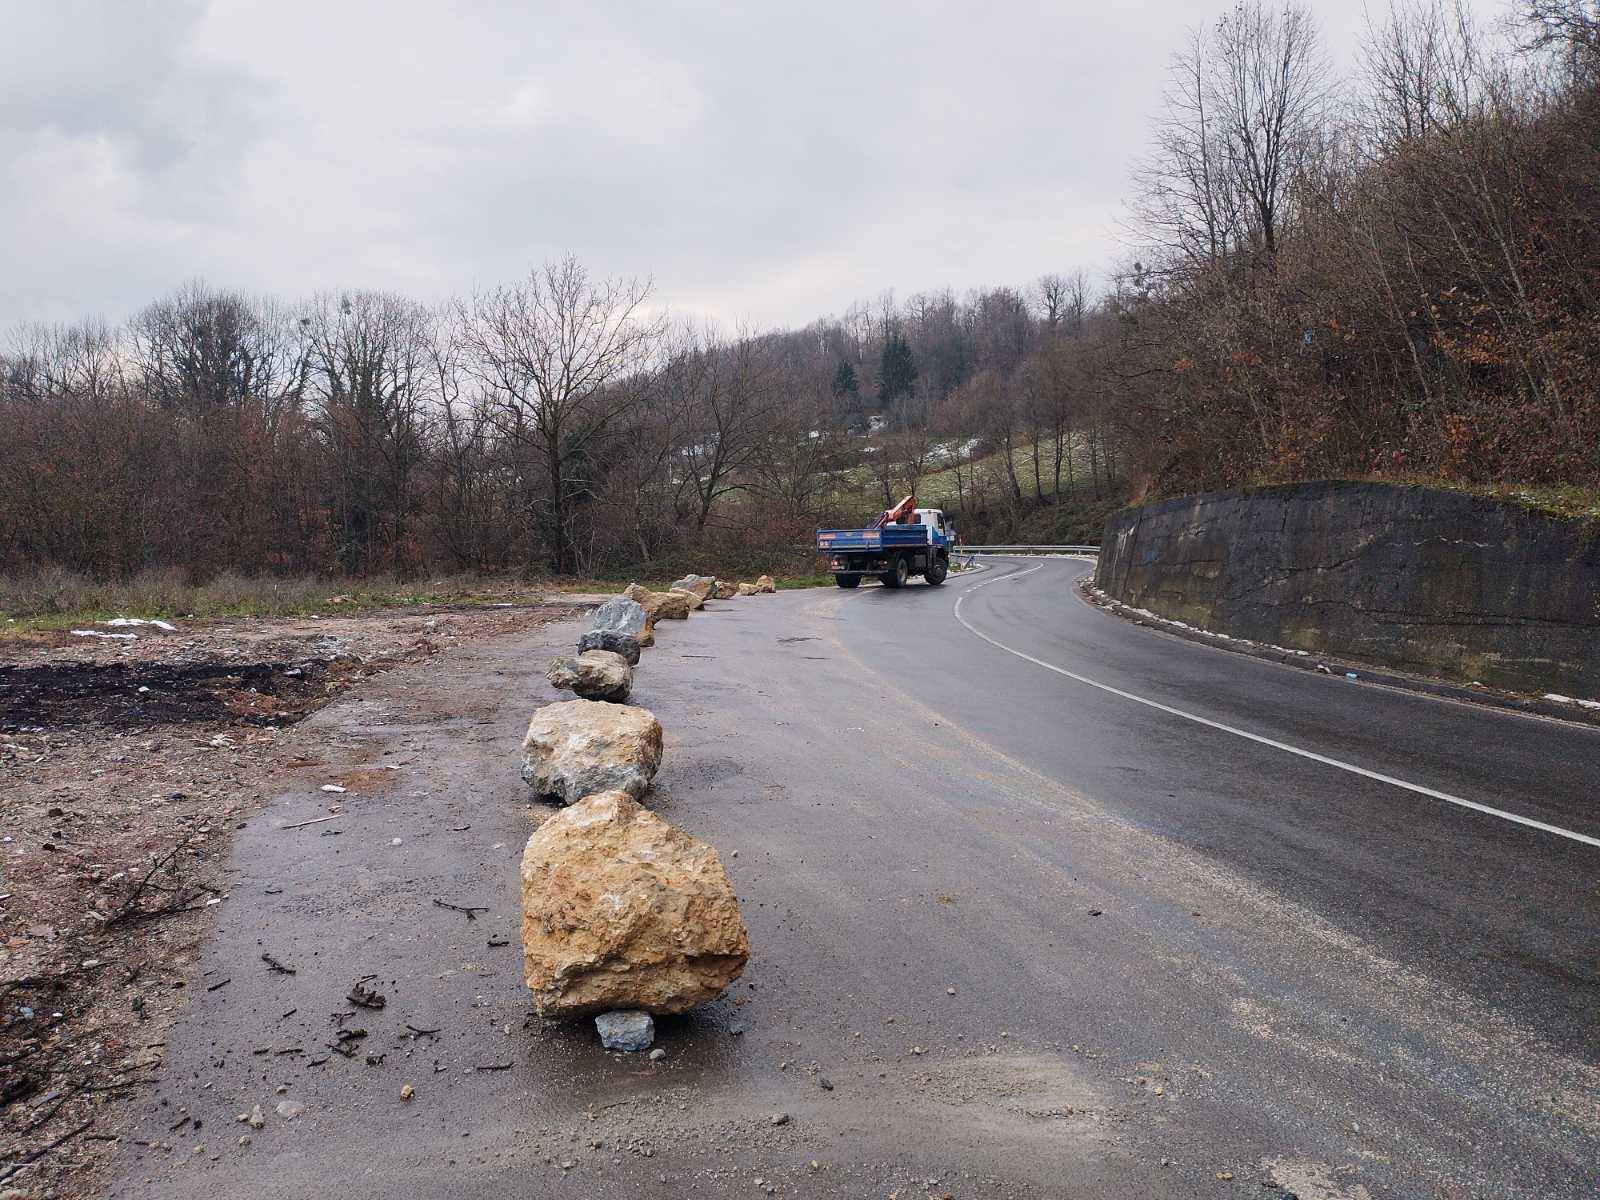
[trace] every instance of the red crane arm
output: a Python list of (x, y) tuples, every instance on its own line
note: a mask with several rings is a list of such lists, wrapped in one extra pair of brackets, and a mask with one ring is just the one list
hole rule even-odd
[(914, 495), (907, 495), (902, 500), (882, 514), (875, 524), (874, 528), (881, 528), (889, 524), (897, 523), (914, 511), (915, 505)]

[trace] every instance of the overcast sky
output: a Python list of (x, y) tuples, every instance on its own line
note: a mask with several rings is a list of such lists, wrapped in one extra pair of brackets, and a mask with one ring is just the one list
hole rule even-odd
[[(117, 320), (188, 279), (291, 298), (334, 287), (382, 288), (430, 301), (516, 276), (538, 261), (571, 250), (602, 274), (649, 275), (671, 309), (763, 326), (802, 323), (883, 292), (1027, 282), (1048, 271), (1105, 271), (1121, 254), (1116, 234), (1131, 161), (1142, 150), (1169, 60), (1188, 26), (1221, 12), (1225, 0), (985, 2), (614, 3), (273, 0), (0, 0), (8, 48), (0, 64), (0, 326), (97, 314)], [(1363, 21), (1360, 4), (1315, 0), (1331, 60), (1347, 68)]]

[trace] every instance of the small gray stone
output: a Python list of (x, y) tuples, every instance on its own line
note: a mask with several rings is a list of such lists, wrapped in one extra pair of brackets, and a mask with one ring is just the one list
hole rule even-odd
[(660, 1048), (655, 1048), (650, 1051), (649, 1057), (651, 1061), (660, 1062), (667, 1056), (665, 1050)]
[(646, 1050), (652, 1045), (654, 1034), (654, 1022), (650, 1014), (642, 1011), (620, 1011), (601, 1014), (595, 1018), (595, 1024), (603, 1045), (606, 1049), (633, 1052)]
[(631, 665), (637, 665), (641, 652), (639, 641), (635, 635), (611, 630), (593, 629), (580, 636), (577, 646), (580, 653), (591, 650), (605, 650), (620, 655)]

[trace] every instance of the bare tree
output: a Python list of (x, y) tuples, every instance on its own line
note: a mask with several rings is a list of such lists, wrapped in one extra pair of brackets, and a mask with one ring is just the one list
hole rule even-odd
[[(347, 570), (367, 571), (378, 565), (412, 571), (423, 564), (412, 540), (412, 524), (419, 501), (417, 472), (423, 461), (438, 374), (431, 312), (414, 302), (385, 293), (349, 292), (317, 298), (304, 316), (311, 389), (315, 396), (319, 428), (331, 453), (338, 558)], [(377, 553), (387, 554), (388, 562), (374, 561)]]
[(552, 570), (571, 573), (578, 565), (576, 522), (580, 506), (593, 495), (595, 459), (603, 436), (640, 401), (640, 382), (663, 331), (663, 320), (646, 312), (649, 282), (594, 279), (575, 257), (569, 256), (534, 270), (521, 282), (477, 295), (462, 308), (464, 340), (470, 351), (465, 368), (490, 391), (504, 435), (529, 448), (540, 460), (544, 475), (536, 513)]
[(1480, 85), (1479, 34), (1474, 17), (1461, 0), (1412, 0), (1392, 8), (1386, 21), (1375, 25), (1369, 15), (1365, 39), (1360, 50), (1360, 71), (1365, 90), (1359, 108), (1359, 121), (1373, 153), (1385, 154), (1404, 142), (1459, 125), (1474, 109)]
[(1143, 237), (1191, 267), (1214, 263), (1242, 245), (1255, 243), (1270, 264), (1288, 217), (1300, 161), (1327, 116), (1330, 99), (1327, 68), (1309, 10), (1293, 2), (1275, 11), (1259, 0), (1244, 0), (1208, 30), (1194, 31), (1188, 46), (1175, 57), (1151, 156), (1139, 167), (1134, 208)]
[(130, 324), (134, 360), (142, 389), (155, 403), (199, 416), (252, 406), (267, 416), (275, 415), (281, 405), (297, 403), (304, 385), (305, 353), (300, 328), (287, 309), (271, 300), (250, 298), (238, 292), (216, 291), (197, 281), (144, 309)]
[(773, 411), (780, 398), (777, 384), (777, 365), (767, 340), (743, 331), (733, 343), (725, 342), (712, 328), (680, 330), (655, 386), (671, 411), (681, 441), (678, 450), (682, 479), (693, 492), (695, 528), (703, 531), (718, 500), (748, 487), (750, 468), (770, 433)]
[(1258, 0), (1244, 0), (1217, 24), (1213, 37), (1221, 70), (1212, 81), (1220, 120), (1220, 131), (1231, 174), (1251, 218), (1252, 229), (1269, 259), (1275, 256), (1300, 163), (1314, 133), (1326, 119), (1329, 100), (1328, 66), (1320, 49), (1315, 23), (1308, 9), (1292, 2), (1277, 12)]

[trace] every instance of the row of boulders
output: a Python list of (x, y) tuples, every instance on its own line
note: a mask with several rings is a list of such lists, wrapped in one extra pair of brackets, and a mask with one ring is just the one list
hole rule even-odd
[(571, 691), (579, 698), (619, 703), (627, 701), (633, 682), (632, 668), (638, 664), (642, 650), (654, 644), (656, 623), (661, 620), (686, 619), (691, 611), (702, 608), (707, 600), (774, 592), (775, 582), (763, 574), (755, 583), (726, 584), (710, 576), (690, 575), (673, 583), (666, 592), (654, 592), (634, 582), (621, 594), (605, 600), (595, 612), (591, 628), (579, 638), (577, 656), (560, 656), (551, 663), (546, 676), (554, 687)]
[(609, 1049), (647, 1049), (654, 1030), (649, 1014), (681, 1013), (713, 999), (739, 976), (748, 958), (748, 940), (731, 883), (713, 847), (691, 837), (640, 805), (660, 764), (664, 744), (660, 722), (644, 708), (625, 704), (642, 649), (653, 644), (656, 621), (686, 618), (710, 599), (775, 591), (771, 577), (736, 586), (693, 574), (656, 593), (635, 584), (600, 605), (574, 656), (557, 658), (546, 673), (551, 683), (581, 698), (547, 705), (533, 714), (523, 744), (523, 776), (537, 796), (558, 798), (570, 806), (543, 823), (528, 841), (521, 867), (525, 977), (537, 1012), (549, 1018), (597, 1015), (597, 1028)]

